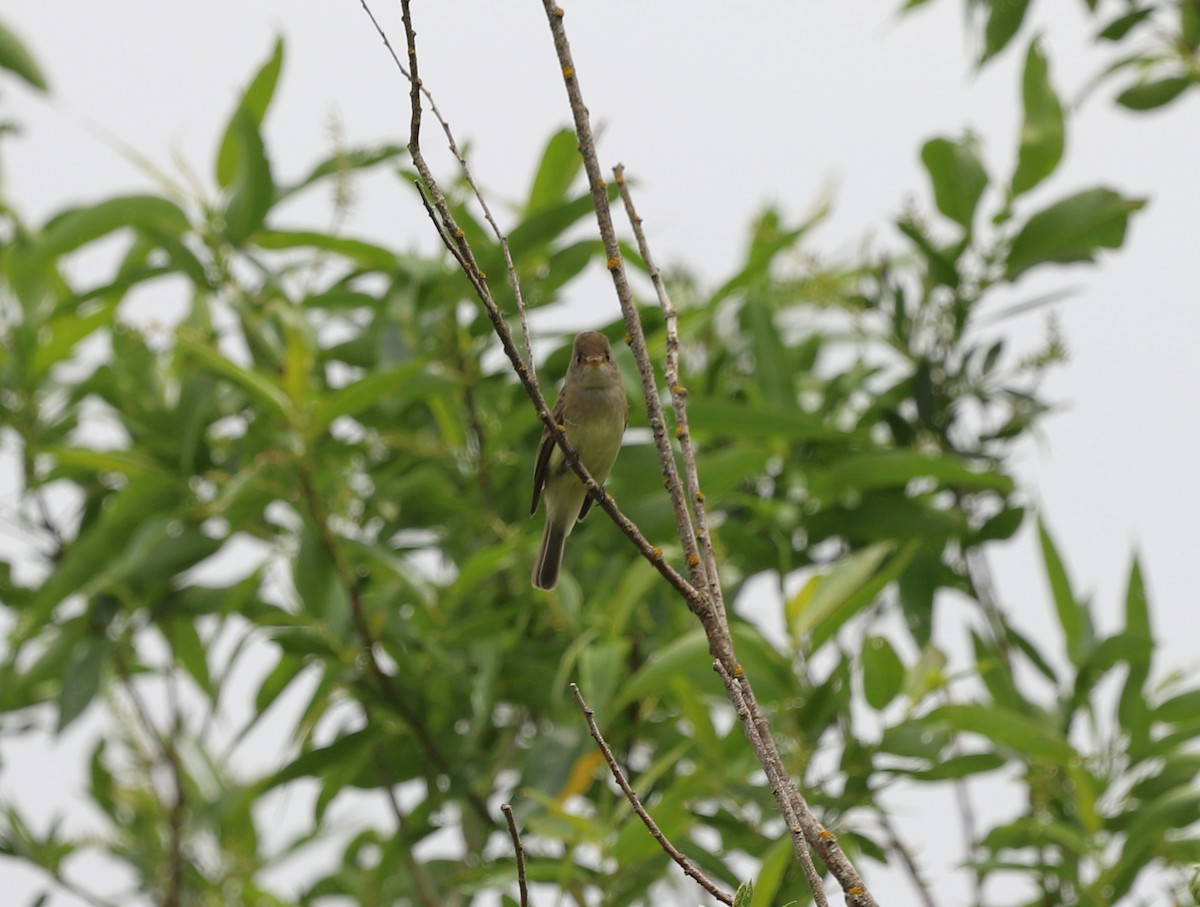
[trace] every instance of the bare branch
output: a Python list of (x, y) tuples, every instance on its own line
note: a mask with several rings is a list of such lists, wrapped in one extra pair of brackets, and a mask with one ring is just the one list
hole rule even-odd
[(733, 905), (733, 895), (721, 889), (698, 869), (694, 864), (667, 839), (651, 816), (646, 811), (636, 793), (631, 787), (608, 745), (601, 734), (595, 721), (594, 712), (584, 700), (576, 683), (571, 683), (570, 688), (575, 699), (586, 720), (590, 733), (605, 759), (616, 782), (636, 813), (665, 852), (680, 866), (684, 873), (721, 902), (728, 905)]
[[(431, 93), (422, 85), (416, 73), (417, 61), (415, 53), (415, 32), (411, 30), (411, 21), (405, 6), (406, 32), (411, 34), (409, 41), (412, 75), (400, 60), (384, 31), (370, 9), (365, 0), (359, 1), (402, 75), (413, 85), (428, 102), (431, 112), (440, 124), (447, 141), (447, 146), (458, 162), (462, 173), (500, 246), (519, 315), (525, 350), (525, 364), (536, 381), (536, 371), (526, 307), (507, 237), (498, 227), (485, 197), (479, 189), (458, 146), (448, 122), (441, 114)], [(420, 125), (419, 102), (419, 98), (413, 100), (417, 114), (415, 121), (414, 136)]]
[(516, 862), (519, 893), (519, 901), (520, 907), (528, 907), (528, 895), (524, 851), (514, 817), (511, 806), (505, 802), (500, 808), (506, 819), (513, 844)]
[[(795, 790), (782, 764), (764, 719), (749, 707), (742, 684), (718, 661), (714, 661), (714, 668), (720, 675), (751, 745), (766, 775), (773, 794), (780, 806), (791, 835), (795, 854), (803, 869), (817, 907), (828, 907), (822, 880), (817, 872), (808, 848), (804, 825), (791, 792)], [(818, 824), (817, 838), (826, 835), (835, 841), (834, 836)], [(816, 821), (809, 812), (809, 819)], [(808, 811), (806, 803), (803, 810)]]
[[(686, 406), (686, 388), (680, 383), (678, 359), (679, 343), (676, 311), (663, 282), (661, 273), (652, 255), (642, 227), (642, 219), (636, 211), (622, 165), (618, 164), (612, 170), (642, 258), (646, 265), (664, 317), (666, 339), (665, 380), (672, 400), (676, 429), (675, 434), (680, 446), (689, 496), (695, 516), (695, 526), (688, 522), (685, 529), (682, 521), (678, 520), (687, 561), (692, 565), (694, 557), (700, 568), (693, 575), (693, 585), (705, 585), (715, 605), (721, 624), (729, 631), (714, 549), (711, 540), (703, 494), (700, 487), (694, 449), (689, 428)], [(673, 494), (672, 499), (678, 509), (682, 502), (682, 494)]]

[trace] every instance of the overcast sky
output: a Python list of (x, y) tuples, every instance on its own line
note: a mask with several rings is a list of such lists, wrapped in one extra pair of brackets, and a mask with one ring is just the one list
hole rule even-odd
[[(638, 205), (660, 261), (681, 264), (715, 284), (742, 258), (747, 223), (768, 202), (798, 219), (828, 196), (835, 211), (811, 242), (831, 260), (896, 242), (891, 222), (909, 199), (931, 199), (917, 155), (927, 137), (977, 132), (992, 174), (1011, 173), (1019, 121), (1019, 46), (980, 74), (974, 74), (959, 0), (943, 0), (902, 21), (895, 16), (900, 0), (655, 3), (645, 0), (564, 3), (579, 76), (595, 124), (602, 124), (601, 164), (623, 162), (640, 187)], [(1197, 92), (1158, 115), (1134, 116), (1113, 108), (1108, 90), (1071, 114), (1064, 165), (1034, 196), (1045, 202), (1098, 182), (1150, 198), (1122, 250), (1094, 267), (1061, 268), (1022, 283), (1013, 300), (1069, 287), (1076, 295), (1058, 307), (1071, 357), (1045, 388), (1063, 408), (1020, 456), (1019, 473), (1051, 522), (1078, 588), (1093, 592), (1105, 629), (1115, 628), (1132, 549), (1142, 551), (1157, 631), (1169, 664), (1195, 668), (1200, 627), (1194, 576), (1200, 533), (1197, 527), (1200, 369), (1200, 257)], [(349, 144), (406, 140), (407, 90), (356, 0), (220, 0), (198, 5), (143, 0), (8, 0), (1, 16), (26, 41), (53, 83), (49, 102), (5, 81), (1, 113), (25, 126), (23, 137), (2, 146), (7, 192), (33, 221), (64, 206), (148, 186), (146, 178), (114, 147), (119, 140), (172, 173), (189, 167), (210, 185), (214, 144), (243, 84), (267, 55), (276, 32), (288, 40), (284, 76), (265, 129), (277, 177), (292, 179), (328, 152), (335, 118)], [(545, 140), (570, 120), (541, 5), (533, 0), (414, 2), (423, 77), (461, 140), (470, 140), (475, 177), (496, 199), (520, 199)], [(1068, 103), (1109, 58), (1093, 45), (1078, 3), (1058, 1), (1037, 6), (1055, 83)], [(436, 243), (412, 192), (393, 179), (364, 180), (350, 230), (429, 251)], [(993, 561), (1004, 603), (1035, 634), (1053, 625), (1035, 544), (1028, 530)], [(376, 13), (402, 45), (396, 3), (375, 1)], [(616, 307), (608, 296), (578, 300), (580, 324), (597, 322), (594, 306)], [(1012, 328), (1032, 343), (1042, 328), (1039, 315)]]

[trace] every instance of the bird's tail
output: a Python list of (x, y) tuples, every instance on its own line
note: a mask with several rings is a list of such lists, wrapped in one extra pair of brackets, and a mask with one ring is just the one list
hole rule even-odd
[(541, 544), (532, 574), (532, 585), (536, 588), (546, 590), (554, 589), (558, 581), (563, 553), (563, 549), (567, 533), (548, 515), (543, 532)]

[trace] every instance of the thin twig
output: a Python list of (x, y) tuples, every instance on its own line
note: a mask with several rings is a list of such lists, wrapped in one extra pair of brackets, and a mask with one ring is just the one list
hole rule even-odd
[[(642, 226), (642, 219), (636, 211), (622, 165), (618, 164), (612, 170), (641, 255), (646, 266), (664, 316), (666, 343), (664, 377), (672, 400), (676, 429), (675, 434), (680, 445), (688, 494), (695, 516), (695, 525), (678, 521), (687, 562), (697, 566), (693, 574), (693, 585), (705, 585), (715, 605), (721, 623), (728, 629), (722, 590), (718, 574), (714, 547), (711, 540), (703, 494), (701, 490), (686, 408), (686, 388), (680, 383), (678, 358), (679, 342), (676, 310), (668, 294), (659, 269), (653, 257)], [(683, 495), (672, 495), (673, 504)]]
[[(162, 897), (163, 907), (179, 907), (183, 894), (184, 859), (183, 848), (184, 825), (186, 818), (186, 791), (183, 768), (174, 741), (160, 731), (150, 716), (149, 710), (135, 686), (123, 653), (118, 652), (115, 662), (117, 674), (127, 694), (145, 734), (154, 744), (159, 760), (166, 765), (172, 780), (173, 794), (168, 810), (167, 877)], [(172, 703), (172, 711), (175, 733), (179, 732), (177, 705)]]
[(605, 759), (616, 782), (636, 813), (665, 852), (680, 866), (684, 873), (722, 903), (732, 905), (733, 895), (721, 889), (698, 869), (692, 862), (669, 841), (643, 806), (635, 791), (631, 787), (608, 745), (599, 730), (594, 717), (594, 712), (584, 700), (576, 683), (571, 683), (570, 688), (577, 704), (585, 717), (590, 733)]
[[(527, 310), (507, 236), (499, 229), (484, 195), (479, 189), (458, 146), (448, 122), (441, 114), (431, 92), (421, 84), (416, 75), (416, 53), (410, 54), (412, 75), (405, 67), (394, 50), (387, 35), (365, 1), (359, 1), (402, 75), (412, 84), (416, 84), (429, 104), (430, 110), (440, 125), (446, 138), (448, 147), (460, 165), (460, 171), (473, 194), (502, 251), (510, 286), (514, 294), (522, 330), (526, 366), (536, 381), (536, 366), (532, 349), (532, 341), (528, 321)], [(410, 21), (406, 25), (406, 33), (410, 32), (409, 47), (415, 49), (415, 32), (411, 30)]]
[(900, 856), (900, 861), (910, 878), (924, 907), (937, 907), (929, 887), (922, 876), (921, 870), (911, 852), (898, 835), (885, 810), (880, 810), (880, 820), (884, 831), (888, 838), (888, 847)]
[(516, 862), (520, 907), (528, 907), (528, 892), (526, 874), (524, 851), (511, 806), (505, 802), (500, 808), (506, 819), (513, 844)]
[[(442, 901), (425, 866), (416, 859), (411, 848), (402, 844), (400, 848), (401, 858), (417, 890), (417, 895), (424, 907), (440, 907)], [(388, 800), (397, 824), (397, 834), (403, 839), (408, 840), (408, 824), (391, 780), (382, 777), (382, 785), (386, 791)], [(388, 764), (386, 759), (380, 758), (377, 763), (381, 767)], [(365, 717), (370, 722), (370, 716), (368, 712)]]

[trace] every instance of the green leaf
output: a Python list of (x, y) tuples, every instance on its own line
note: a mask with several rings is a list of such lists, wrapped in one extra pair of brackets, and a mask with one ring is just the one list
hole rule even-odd
[(848, 490), (860, 490), (903, 487), (916, 479), (934, 478), (941, 487), (986, 490), (1007, 494), (1014, 488), (1011, 477), (991, 472), (979, 471), (948, 455), (932, 456), (898, 450), (893, 451), (880, 451), (844, 457), (831, 467), (823, 470), (814, 470), (809, 477), (809, 485), (813, 495), (822, 500), (831, 501)]
[(1192, 721), (1200, 716), (1200, 690), (1192, 690), (1173, 697), (1165, 701), (1154, 710), (1154, 720), (1171, 723)]
[(98, 451), (83, 447), (46, 447), (37, 449), (38, 453), (51, 456), (58, 466), (68, 467), (96, 475), (115, 473), (131, 477), (144, 475), (152, 473), (165, 474), (163, 466), (142, 451), (129, 450)]
[(260, 230), (254, 237), (254, 244), (261, 248), (272, 250), (303, 248), (314, 248), (338, 254), (369, 270), (389, 270), (395, 268), (397, 261), (397, 254), (382, 246), (361, 240), (311, 231)]
[(178, 237), (188, 231), (190, 225), (184, 212), (174, 203), (161, 197), (148, 195), (131, 195), (115, 197), (87, 207), (72, 209), (55, 216), (44, 228), (38, 252), (49, 258), (56, 258), (122, 228), (133, 227)]
[(430, 393), (443, 392), (454, 385), (454, 380), (449, 377), (429, 372), (429, 362), (424, 358), (369, 374), (364, 378), (339, 389), (324, 399), (318, 409), (311, 425), (312, 430), (318, 433), (325, 430), (337, 417), (356, 414), (389, 396), (404, 400), (422, 397)]
[(751, 907), (753, 894), (753, 884), (750, 880), (740, 884), (735, 894), (732, 907)]
[(525, 207), (525, 217), (555, 207), (567, 201), (567, 193), (582, 168), (582, 157), (578, 149), (578, 140), (573, 129), (563, 129), (550, 138), (536, 172)]
[(1009, 761), (999, 754), (985, 752), (960, 755), (934, 761), (932, 768), (917, 770), (897, 768), (889, 770), (896, 774), (904, 775), (917, 781), (930, 783), (969, 777), (1002, 769)]
[(1077, 755), (1070, 743), (1049, 724), (1042, 724), (1030, 717), (993, 706), (973, 705), (948, 705), (936, 709), (924, 718), (923, 722), (931, 725), (944, 724), (961, 733), (973, 733), (983, 736), (1023, 761), (1027, 759), (1041, 760), (1056, 764), (1065, 764)]
[(178, 337), (179, 345), (217, 376), (225, 379), (240, 387), (252, 397), (285, 420), (290, 420), (291, 405), (287, 395), (280, 384), (262, 373), (243, 368), (224, 356), (219, 350), (185, 332), (181, 332)]
[(275, 191), (270, 166), (257, 121), (247, 109), (239, 108), (230, 126), (231, 130), (235, 167), (232, 180), (229, 185), (230, 193), (224, 214), (224, 238), (233, 245), (239, 245), (262, 226), (273, 203)]
[(986, 520), (975, 535), (976, 542), (1003, 540), (1011, 538), (1019, 529), (1024, 521), (1025, 509), (1021, 507), (1008, 507)]
[(179, 500), (179, 491), (173, 482), (158, 476), (147, 475), (132, 480), (124, 490), (113, 496), (101, 513), (79, 538), (70, 544), (55, 570), (34, 595), (30, 608), (21, 615), (18, 636), (41, 627), (61, 601), (102, 574), (122, 553), (134, 530), (153, 515), (173, 510)]
[(1078, 600), (1072, 590), (1063, 562), (1044, 522), (1040, 518), (1038, 524), (1039, 538), (1044, 564), (1060, 624), (1065, 637), (1067, 654), (1073, 664), (1078, 667), (1083, 663), (1094, 641), (1094, 633), (1090, 613), (1085, 604)]
[(1154, 13), (1156, 7), (1149, 6), (1137, 8), (1118, 17), (1107, 24), (1096, 36), (1097, 40), (1118, 41), (1124, 38), (1135, 26), (1144, 21)]
[(765, 854), (761, 855), (762, 864), (750, 892), (750, 907), (773, 907), (777, 902), (777, 896), (783, 886), (785, 874), (795, 861), (790, 835), (783, 834), (772, 844)]
[(792, 375), (780, 337), (780, 333), (773, 319), (773, 309), (765, 287), (760, 285), (747, 292), (743, 310), (749, 329), (755, 361), (755, 374), (758, 386), (767, 405), (776, 408), (784, 408), (794, 403), (795, 397), (792, 387)]
[(374, 147), (361, 148), (337, 152), (317, 165), (303, 178), (295, 183), (279, 187), (274, 200), (277, 204), (328, 177), (338, 175), (345, 175), (357, 170), (367, 169), (408, 154), (404, 145), (386, 144)]
[(1108, 188), (1093, 188), (1068, 197), (1033, 215), (1020, 230), (1012, 242), (1006, 265), (1006, 278), (1012, 281), (1031, 268), (1049, 262), (1093, 261), (1097, 250), (1103, 248), (1115, 249), (1123, 244), (1130, 214), (1142, 208), (1145, 200), (1125, 197)]
[(91, 638), (81, 641), (73, 650), (59, 689), (57, 733), (61, 734), (87, 707), (100, 689), (103, 669), (112, 646), (107, 638)]
[(36, 61), (19, 38), (0, 22), (0, 68), (8, 70), (22, 79), (32, 87), (45, 92), (49, 90), (47, 82)]
[(1153, 81), (1136, 84), (1125, 89), (1116, 98), (1117, 103), (1130, 110), (1141, 112), (1157, 109), (1170, 103), (1191, 86), (1200, 84), (1200, 80), (1194, 77), (1169, 77)]
[(868, 637), (862, 648), (863, 683), (866, 699), (873, 708), (882, 711), (901, 691), (906, 671), (902, 661), (891, 644), (885, 637), (873, 635)]
[(985, 30), (985, 48), (980, 61), (981, 65), (994, 57), (1004, 49), (1019, 30), (1025, 18), (1031, 0), (988, 0), (989, 15)]
[(239, 133), (244, 127), (238, 124), (239, 119), (247, 117), (256, 135), (274, 95), (282, 65), (284, 47), (282, 38), (277, 36), (270, 55), (241, 96), (237, 107), (223, 135), (215, 164), (215, 176), (218, 186), (227, 190), (234, 182), (243, 167)]
[[(643, 698), (659, 696), (674, 680), (712, 677), (712, 659), (703, 630), (696, 627), (660, 649), (636, 672), (630, 677), (613, 701), (612, 709), (616, 710)], [(762, 676), (770, 664), (779, 660), (779, 656), (754, 628), (742, 624), (735, 624), (731, 628), (738, 655), (749, 673), (753, 675), (757, 689), (766, 678)]]
[(1063, 156), (1065, 137), (1064, 120), (1062, 106), (1049, 80), (1048, 63), (1041, 50), (1039, 40), (1030, 41), (1026, 58), (1023, 77), (1024, 120), (1020, 135), (1017, 166), (1012, 179), (1011, 190), (1013, 197), (1027, 192), (1041, 182), (1057, 168)]
[(825, 423), (822, 418), (805, 412), (797, 407), (772, 407), (733, 402), (726, 399), (689, 397), (688, 405), (689, 425), (694, 435), (713, 437), (735, 437), (745, 439), (778, 439), (788, 441), (842, 440), (848, 437), (847, 433)]
[(976, 209), (988, 182), (988, 177), (978, 153), (978, 142), (969, 136), (956, 142), (941, 138), (930, 140), (922, 147), (921, 160), (930, 178), (938, 210), (970, 233)]
[(208, 667), (206, 646), (200, 636), (194, 620), (189, 614), (174, 615), (162, 624), (163, 631), (179, 664), (183, 667), (212, 702), (214, 698), (214, 688)]
[(907, 628), (918, 646), (924, 646), (930, 641), (932, 634), (934, 598), (938, 585), (938, 575), (941, 568), (939, 552), (922, 549), (913, 559), (899, 579), (898, 590)]
[(893, 543), (881, 542), (850, 554), (838, 561), (828, 573), (812, 577), (802, 589), (785, 604), (789, 630), (794, 640), (803, 640), (836, 614), (839, 609), (851, 603), (860, 603), (856, 595), (875, 575), (883, 561), (895, 547)]
[[(1118, 717), (1121, 727), (1129, 733), (1131, 751), (1136, 752), (1149, 742), (1150, 714), (1146, 699), (1146, 683), (1149, 677), (1151, 665), (1148, 659), (1145, 663), (1130, 663), (1120, 696), (1118, 707)], [(1125, 605), (1125, 631), (1148, 640), (1153, 638), (1145, 589), (1139, 560), (1134, 558), (1127, 587)]]

